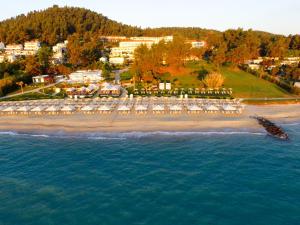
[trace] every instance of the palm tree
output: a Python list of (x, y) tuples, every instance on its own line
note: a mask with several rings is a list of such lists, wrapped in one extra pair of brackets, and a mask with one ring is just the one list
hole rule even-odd
[(24, 82), (22, 81), (18, 82), (15, 83), (22, 88), (21, 89), (22, 95), (24, 93), (23, 88)]

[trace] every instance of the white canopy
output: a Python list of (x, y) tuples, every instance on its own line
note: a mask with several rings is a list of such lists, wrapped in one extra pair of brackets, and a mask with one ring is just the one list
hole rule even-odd
[(200, 111), (203, 109), (197, 105), (190, 105), (192, 106), (188, 106), (188, 110), (191, 111)]
[(10, 112), (15, 111), (15, 107), (11, 106), (5, 108), (1, 111), (6, 112)]
[(76, 110), (75, 109), (75, 107), (73, 106), (68, 105), (64, 106), (61, 110), (62, 111), (68, 111), (68, 112)]
[(143, 105), (136, 105), (135, 110), (138, 111), (143, 111), (147, 110), (147, 106)]
[(117, 110), (120, 111), (128, 111), (131, 109), (129, 107), (125, 105), (120, 105), (122, 106), (119, 106)]
[(236, 109), (237, 108), (230, 105), (226, 105), (222, 107), (224, 108), (223, 109), (226, 111), (235, 111)]
[(46, 109), (45, 111), (50, 112), (55, 112), (59, 110), (59, 108), (53, 105), (47, 108)]
[(109, 111), (112, 109), (108, 106), (106, 105), (102, 105), (97, 109), (100, 111)]
[(83, 111), (91, 111), (95, 108), (92, 106), (88, 105), (83, 107), (80, 109)]
[(30, 110), (33, 112), (39, 112), (43, 111), (44, 107), (38, 106)]
[(163, 111), (165, 109), (164, 106), (160, 105), (155, 105), (154, 107), (153, 105), (153, 110), (156, 111)]
[(214, 105), (210, 105), (206, 107), (206, 110), (211, 111), (219, 111), (219, 108)]
[(19, 108), (18, 107), (17, 111), (22, 112), (26, 112), (30, 111), (30, 108), (27, 106), (23, 106)]
[(182, 107), (178, 105), (171, 105), (170, 108), (171, 111), (181, 111), (182, 109)]

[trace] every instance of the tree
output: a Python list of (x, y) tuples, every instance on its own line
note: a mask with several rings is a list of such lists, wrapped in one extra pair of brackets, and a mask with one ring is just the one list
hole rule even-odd
[(186, 58), (190, 55), (191, 44), (185, 42), (187, 41), (182, 37), (174, 37), (173, 41), (168, 43), (167, 45), (166, 60), (169, 65), (174, 67), (178, 68), (183, 66)]
[(22, 81), (18, 82), (15, 83), (19, 86), (20, 86), (22, 94), (25, 92), (23, 92), (23, 88), (24, 82)]
[(218, 66), (219, 66), (225, 62), (226, 60), (226, 52), (227, 48), (225, 44), (226, 43), (221, 43), (223, 44), (220, 44), (217, 48), (213, 49), (210, 57), (212, 62)]
[(39, 75), (41, 74), (41, 70), (40, 65), (38, 62), (37, 58), (34, 56), (27, 56), (25, 59), (25, 72), (30, 75)]
[(204, 85), (209, 88), (218, 88), (222, 86), (223, 84), (225, 79), (223, 75), (219, 73), (215, 72), (211, 73), (205, 76), (204, 80), (203, 81)]
[(51, 48), (47, 47), (41, 47), (38, 52), (38, 55), (37, 53), (39, 63), (43, 72), (44, 74), (49, 67), (50, 63), (50, 61), (52, 54)]
[(108, 64), (110, 63), (104, 63), (102, 67), (102, 75), (105, 79), (109, 79), (110, 77), (111, 72), (112, 70), (110, 65)]

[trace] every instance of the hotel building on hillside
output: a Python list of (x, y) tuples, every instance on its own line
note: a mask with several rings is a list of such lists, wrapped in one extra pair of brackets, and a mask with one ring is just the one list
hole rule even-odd
[(29, 41), (24, 43), (23, 55), (33, 55), (37, 54), (38, 51), (41, 47), (41, 45), (39, 41), (35, 40), (36, 41)]
[[(163, 37), (132, 37), (125, 41), (123, 41), (119, 42), (119, 47), (117, 47), (111, 48), (110, 59), (111, 60), (109, 60), (111, 64), (123, 64), (126, 60), (131, 61), (134, 59), (134, 52), (138, 46), (145, 44), (149, 49), (153, 44), (157, 44), (161, 41), (169, 42), (173, 40), (173, 36), (165, 36)], [(120, 59), (123, 58), (123, 60)]]
[(22, 44), (10, 44), (5, 47), (5, 52), (6, 54), (10, 54), (21, 55), (24, 48)]
[(2, 42), (0, 42), (0, 50), (4, 50), (5, 48), (5, 44)]
[(13, 54), (5, 55), (7, 54), (1, 54), (0, 57), (0, 63), (3, 63), (5, 61), (12, 63), (13, 62), (16, 60), (16, 56)]
[(65, 56), (67, 52), (67, 46), (68, 42), (66, 39), (65, 41), (61, 43), (57, 43), (56, 45), (52, 47), (53, 54), (52, 59), (52, 63), (55, 64), (60, 64), (65, 63)]
[[(41, 46), (39, 41), (29, 41), (24, 43), (24, 47), (22, 44), (9, 44), (4, 48), (4, 54), (1, 55), (1, 59), (0, 60), (6, 60), (3, 58), (5, 58), (10, 62), (17, 60), (15, 59), (21, 56), (36, 55)], [(0, 46), (3, 47), (3, 46), (4, 45)]]
[(105, 42), (118, 42), (126, 40), (128, 38), (125, 36), (102, 36), (100, 39)]
[(75, 72), (74, 72), (69, 75), (69, 81), (73, 83), (96, 83), (101, 81), (105, 78), (102, 77), (102, 71), (100, 70), (79, 70)]
[(190, 43), (192, 46), (192, 48), (201, 48), (206, 46), (206, 42), (205, 41), (201, 41), (191, 40), (186, 42)]

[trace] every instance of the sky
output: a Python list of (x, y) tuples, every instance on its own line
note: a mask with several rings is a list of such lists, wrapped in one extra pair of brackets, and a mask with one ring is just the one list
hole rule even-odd
[(138, 26), (143, 28), (148, 27), (178, 26), (182, 27), (187, 26), (214, 29), (222, 31), (232, 28), (238, 28), (260, 30), (278, 34), (300, 34), (300, 0), (204, 0), (37, 0), (8, 0), (6, 3), (1, 5), (0, 12), (0, 21), (23, 13), (25, 14), (30, 11), (44, 9), (55, 4), (61, 6), (77, 6), (84, 7), (102, 14), (116, 21), (126, 24)]

